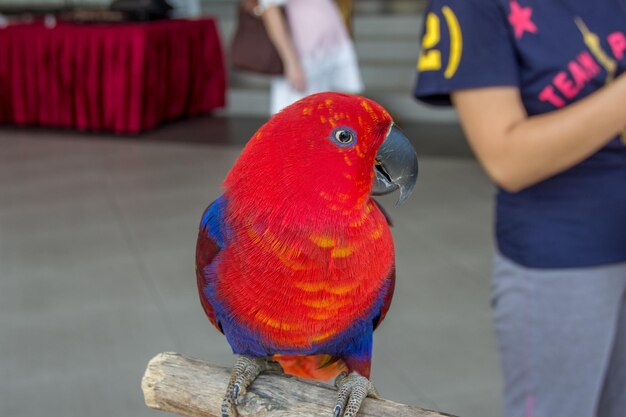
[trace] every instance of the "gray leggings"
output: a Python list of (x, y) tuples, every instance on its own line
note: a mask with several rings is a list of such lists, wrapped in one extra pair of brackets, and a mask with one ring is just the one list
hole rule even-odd
[(494, 321), (500, 347), (504, 380), (504, 408), (506, 417), (626, 417), (626, 263), (597, 267), (553, 270), (529, 269), (514, 263), (497, 253), (494, 258), (493, 295)]

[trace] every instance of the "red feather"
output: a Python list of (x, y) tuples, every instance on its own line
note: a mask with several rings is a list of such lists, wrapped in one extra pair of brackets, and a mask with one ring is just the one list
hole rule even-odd
[[(310, 349), (314, 345), (333, 341), (357, 321), (369, 316), (385, 290), (386, 294), (375, 325), (383, 320), (391, 302), (395, 280), (393, 241), (385, 216), (370, 197), (374, 171), (374, 157), (392, 122), (391, 117), (382, 107), (365, 98), (333, 93), (324, 93), (301, 100), (275, 116), (254, 135), (225, 180), (225, 197), (229, 204), (223, 218), (230, 231), (228, 245), (219, 249), (211, 239), (199, 239), (197, 252), (198, 284), (204, 309), (213, 324), (218, 326), (213, 307), (201, 293), (207, 284), (202, 268), (211, 263), (219, 250), (220, 254), (216, 269), (215, 293), (223, 307), (237, 317), (237, 323), (258, 334), (279, 353)], [(357, 359), (345, 356), (344, 361), (335, 362), (334, 370), (348, 368), (369, 376), (369, 358)], [(356, 136), (353, 146), (339, 147), (332, 139), (337, 129), (349, 129)], [(282, 361), (295, 363), (303, 373), (313, 363), (324, 364), (325, 358), (311, 355), (309, 359), (282, 357)]]

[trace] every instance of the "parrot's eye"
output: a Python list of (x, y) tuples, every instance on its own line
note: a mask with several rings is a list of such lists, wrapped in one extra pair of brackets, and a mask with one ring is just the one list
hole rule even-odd
[(350, 129), (346, 128), (338, 128), (333, 131), (332, 137), (337, 144), (341, 146), (349, 146), (355, 142), (356, 136), (354, 132)]
[(335, 137), (337, 141), (343, 144), (347, 144), (351, 143), (354, 139), (353, 133), (351, 131), (347, 130), (339, 130), (335, 132)]

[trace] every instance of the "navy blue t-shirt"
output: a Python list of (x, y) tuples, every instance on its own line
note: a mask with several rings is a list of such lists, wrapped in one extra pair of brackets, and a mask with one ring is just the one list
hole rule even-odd
[[(461, 89), (495, 86), (513, 86), (519, 88), (524, 106), (530, 116), (557, 110), (585, 97), (609, 83), (626, 68), (626, 0), (432, 0), (426, 13), (415, 96), (427, 103), (449, 105), (449, 92)], [(626, 261), (626, 134), (616, 137), (599, 151), (581, 163), (549, 179), (516, 193), (498, 190), (496, 213), (496, 236), (499, 249), (503, 255), (524, 266), (535, 268), (562, 268), (592, 266)]]

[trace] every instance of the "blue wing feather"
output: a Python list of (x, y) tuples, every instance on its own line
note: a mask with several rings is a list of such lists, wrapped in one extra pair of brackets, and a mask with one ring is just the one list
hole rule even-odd
[(196, 248), (196, 267), (197, 285), (201, 303), (206, 314), (214, 326), (222, 331), (221, 325), (216, 318), (214, 307), (207, 296), (207, 291), (210, 285), (215, 278), (215, 273), (210, 273), (212, 265), (219, 253), (226, 245), (226, 227), (223, 219), (226, 206), (226, 200), (223, 195), (207, 207), (201, 218)]

